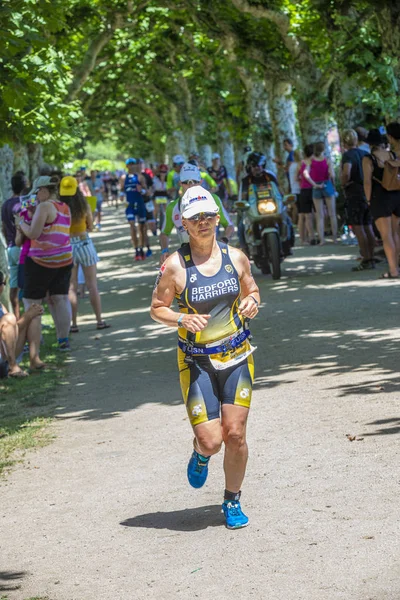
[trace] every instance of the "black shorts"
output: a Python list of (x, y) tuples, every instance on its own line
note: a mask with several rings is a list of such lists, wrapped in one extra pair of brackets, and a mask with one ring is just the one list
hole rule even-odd
[(346, 198), (347, 210), (347, 225), (358, 226), (364, 225), (366, 226), (371, 225), (372, 219), (368, 204), (358, 198)]
[(297, 204), (299, 213), (311, 213), (313, 210), (313, 188), (302, 188), (298, 197), (298, 202)]
[(393, 214), (400, 218), (400, 192), (389, 192), (381, 188), (379, 189), (373, 189), (370, 206), (372, 217), (376, 220), (383, 217), (391, 217)]
[(25, 264), (19, 264), (18, 267), (18, 286), (20, 290), (23, 290), (24, 288), (24, 276)]
[(41, 299), (46, 297), (48, 291), (50, 296), (55, 295), (68, 295), (72, 266), (72, 264), (63, 267), (55, 268), (44, 267), (36, 263), (29, 257), (27, 256), (24, 267), (24, 282), (23, 297), (29, 299)]
[(146, 209), (146, 221), (155, 221), (154, 212), (155, 211), (147, 211)]

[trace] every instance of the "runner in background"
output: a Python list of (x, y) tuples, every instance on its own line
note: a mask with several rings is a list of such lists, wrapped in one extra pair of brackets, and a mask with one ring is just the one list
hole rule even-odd
[(160, 164), (156, 175), (153, 180), (154, 199), (155, 207), (155, 212), (156, 226), (161, 230), (163, 226), (167, 204), (168, 204), (167, 183), (166, 181), (168, 173), (168, 165), (164, 164)]
[(128, 171), (121, 178), (121, 187), (125, 192), (128, 205), (125, 212), (130, 228), (132, 243), (135, 249), (135, 260), (140, 261), (145, 259), (144, 248), (148, 243), (147, 241), (146, 210), (144, 198), (147, 192), (147, 187), (146, 180), (140, 171), (140, 166), (135, 158), (128, 158), (126, 164)]
[(175, 155), (173, 158), (173, 167), (169, 172), (167, 178), (167, 183), (166, 185), (168, 194), (170, 199), (174, 200), (178, 197), (179, 193), (180, 183), (180, 176), (179, 178), (180, 171), (185, 161), (184, 157), (181, 155)]

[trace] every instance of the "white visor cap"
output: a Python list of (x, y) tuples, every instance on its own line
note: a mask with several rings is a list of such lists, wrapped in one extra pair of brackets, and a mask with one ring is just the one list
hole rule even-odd
[(180, 181), (183, 183), (191, 180), (200, 182), (202, 178), (201, 177), (200, 171), (198, 167), (197, 166), (190, 163), (185, 163), (182, 167), (180, 173)]
[(189, 218), (200, 213), (212, 213), (219, 214), (219, 209), (212, 195), (206, 189), (201, 186), (193, 186), (186, 191), (182, 198), (181, 205), (181, 216), (184, 218)]

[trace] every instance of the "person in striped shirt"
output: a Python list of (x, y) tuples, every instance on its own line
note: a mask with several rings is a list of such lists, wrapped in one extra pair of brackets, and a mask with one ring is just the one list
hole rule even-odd
[[(33, 190), (39, 203), (30, 225), (20, 218), (18, 226), (24, 235), (32, 241), (25, 263), (24, 278), (24, 305), (27, 310), (34, 303), (42, 303), (48, 293), (52, 306), (52, 313), (56, 327), (59, 350), (64, 351), (70, 350), (68, 338), (71, 318), (71, 307), (68, 296), (73, 261), (70, 234), (71, 216), (69, 207), (59, 199), (58, 192), (59, 179), (57, 177), (41, 176), (34, 182)], [(39, 357), (41, 330), (41, 321), (40, 316), (32, 320), (28, 330), (28, 337), (30, 349), (30, 364), (32, 369), (42, 369), (44, 364)]]

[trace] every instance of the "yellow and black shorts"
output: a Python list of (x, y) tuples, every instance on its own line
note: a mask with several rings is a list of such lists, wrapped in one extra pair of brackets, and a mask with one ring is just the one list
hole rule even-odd
[(232, 404), (249, 408), (251, 402), (254, 373), (254, 362), (251, 354), (241, 362), (231, 367), (221, 370), (215, 370), (207, 356), (195, 356), (192, 364), (184, 364), (185, 355), (183, 351), (178, 348), (178, 362), (183, 399), (185, 403), (191, 424), (194, 426), (220, 417), (220, 407), (224, 404)]

